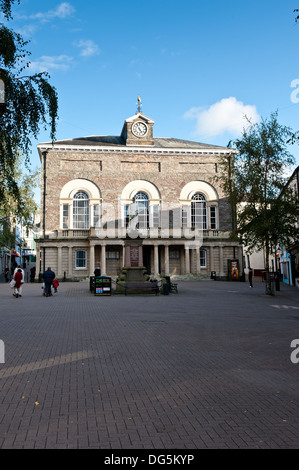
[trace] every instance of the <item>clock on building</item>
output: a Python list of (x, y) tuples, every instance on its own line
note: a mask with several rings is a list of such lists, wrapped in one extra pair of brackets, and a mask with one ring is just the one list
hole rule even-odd
[(138, 121), (134, 123), (132, 127), (132, 132), (135, 136), (140, 137), (144, 136), (146, 135), (148, 130), (147, 126), (144, 122), (140, 121)]

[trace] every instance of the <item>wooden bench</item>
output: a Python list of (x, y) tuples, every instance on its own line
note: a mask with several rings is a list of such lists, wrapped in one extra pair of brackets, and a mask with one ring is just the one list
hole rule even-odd
[(126, 296), (129, 292), (131, 288), (133, 290), (131, 291), (137, 290), (137, 292), (142, 293), (154, 293), (159, 296), (159, 287), (157, 281), (152, 281), (154, 282), (127, 282), (125, 285), (125, 294)]

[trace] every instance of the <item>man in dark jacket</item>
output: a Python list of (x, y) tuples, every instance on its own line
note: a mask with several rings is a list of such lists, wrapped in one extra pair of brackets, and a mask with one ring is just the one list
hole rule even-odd
[(95, 277), (100, 277), (101, 275), (101, 270), (100, 265), (98, 265), (94, 272)]
[(55, 277), (55, 273), (51, 270), (51, 267), (47, 267), (49, 268), (44, 272), (42, 276), (44, 280), (45, 284), (45, 291), (46, 297), (52, 295), (51, 292), (51, 286), (53, 281)]

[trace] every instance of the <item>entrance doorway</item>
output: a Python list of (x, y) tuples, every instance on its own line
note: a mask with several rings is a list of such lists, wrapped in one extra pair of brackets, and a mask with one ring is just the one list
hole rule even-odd
[(151, 246), (144, 246), (142, 247), (143, 251), (143, 266), (145, 267), (148, 274), (151, 274)]

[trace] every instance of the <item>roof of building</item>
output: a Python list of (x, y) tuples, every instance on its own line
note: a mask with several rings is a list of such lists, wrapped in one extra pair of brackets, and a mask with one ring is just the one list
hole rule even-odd
[[(126, 143), (124, 139), (120, 136), (89, 136), (85, 137), (81, 137), (70, 139), (55, 141), (53, 145), (64, 146), (103, 146), (107, 147), (111, 146), (116, 147), (126, 147)], [(154, 148), (162, 148), (169, 149), (173, 148), (180, 149), (209, 149), (228, 150), (227, 147), (223, 147), (215, 145), (208, 144), (174, 138), (154, 138)], [(42, 146), (47, 145), (51, 146), (53, 144), (51, 142), (39, 144)]]

